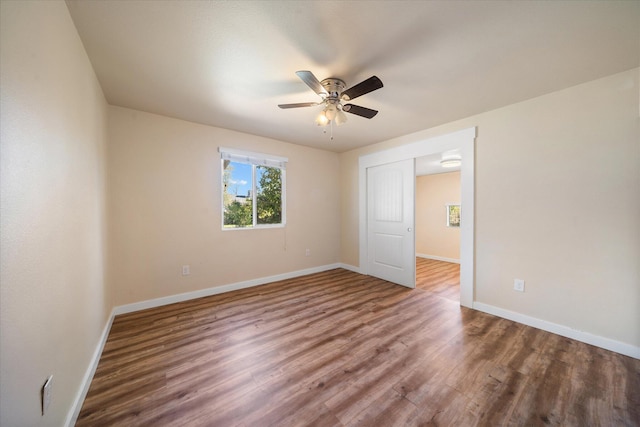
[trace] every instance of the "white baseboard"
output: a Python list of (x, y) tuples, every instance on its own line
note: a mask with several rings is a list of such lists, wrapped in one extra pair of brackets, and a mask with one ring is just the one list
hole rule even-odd
[(356, 273), (361, 274), (362, 274), (360, 268), (349, 264), (340, 263), (339, 266), (339, 267)]
[(473, 308), (480, 311), (510, 320), (562, 336), (618, 353), (638, 359), (640, 359), (640, 347), (621, 342), (568, 327), (522, 314), (479, 302), (473, 302)]
[(71, 427), (75, 425), (85, 398), (98, 365), (99, 361), (110, 331), (115, 315), (113, 309), (103, 329), (103, 330), (98, 343), (90, 361), (89, 365), (86, 371), (81, 384), (81, 388), (79, 389), (73, 404), (69, 411), (64, 426)]
[(460, 259), (458, 259), (443, 257), (432, 255), (417, 253), (416, 254), (417, 257), (429, 259), (441, 261), (453, 263), (460, 264)]
[(336, 263), (277, 275), (259, 278), (215, 287), (163, 297), (115, 307), (114, 309), (115, 315), (123, 314), (161, 306), (189, 300), (233, 291), (261, 285), (277, 281), (289, 279), (342, 267), (341, 264)]

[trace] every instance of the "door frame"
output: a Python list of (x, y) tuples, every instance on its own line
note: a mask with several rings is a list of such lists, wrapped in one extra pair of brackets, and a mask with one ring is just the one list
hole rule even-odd
[[(434, 137), (361, 156), (359, 160), (359, 255), (360, 274), (368, 274), (367, 217), (367, 168), (403, 160), (412, 159), (456, 149), (461, 152), (461, 201), (460, 252), (460, 305), (472, 308), (474, 299), (474, 269), (475, 249), (474, 245), (475, 175), (475, 148), (476, 126), (443, 135)], [(413, 202), (415, 208), (415, 196)]]

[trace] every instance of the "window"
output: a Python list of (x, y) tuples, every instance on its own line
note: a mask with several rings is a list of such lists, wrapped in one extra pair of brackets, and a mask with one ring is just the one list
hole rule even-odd
[(285, 174), (286, 158), (225, 148), (219, 148), (221, 154), (222, 186), (222, 229), (240, 229), (285, 226)]
[(460, 204), (446, 204), (447, 212), (447, 227), (460, 227)]

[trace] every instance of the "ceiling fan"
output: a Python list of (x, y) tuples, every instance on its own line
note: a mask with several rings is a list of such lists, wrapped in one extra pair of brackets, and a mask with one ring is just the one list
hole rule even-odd
[(316, 93), (323, 99), (318, 102), (313, 102), (286, 104), (279, 104), (278, 106), (283, 109), (315, 106), (320, 105), (324, 105), (323, 109), (316, 119), (316, 123), (320, 126), (325, 126), (335, 121), (336, 125), (341, 125), (347, 121), (346, 112), (370, 119), (376, 115), (379, 111), (348, 103), (344, 104), (341, 101), (349, 101), (363, 95), (383, 87), (383, 83), (377, 76), (373, 76), (350, 88), (345, 90), (346, 85), (343, 80), (335, 78), (328, 78), (320, 81), (309, 71), (302, 71), (297, 71), (296, 75)]

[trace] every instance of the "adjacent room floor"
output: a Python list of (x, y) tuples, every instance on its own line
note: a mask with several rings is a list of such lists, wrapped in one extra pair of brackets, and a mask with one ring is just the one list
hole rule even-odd
[(341, 269), (133, 313), (116, 317), (78, 421), (79, 426), (151, 425), (258, 426), (394, 426), (543, 425), (588, 426), (638, 425), (640, 418), (640, 361), (546, 332), (459, 306), (459, 265), (418, 258), (417, 288), (413, 290)]

